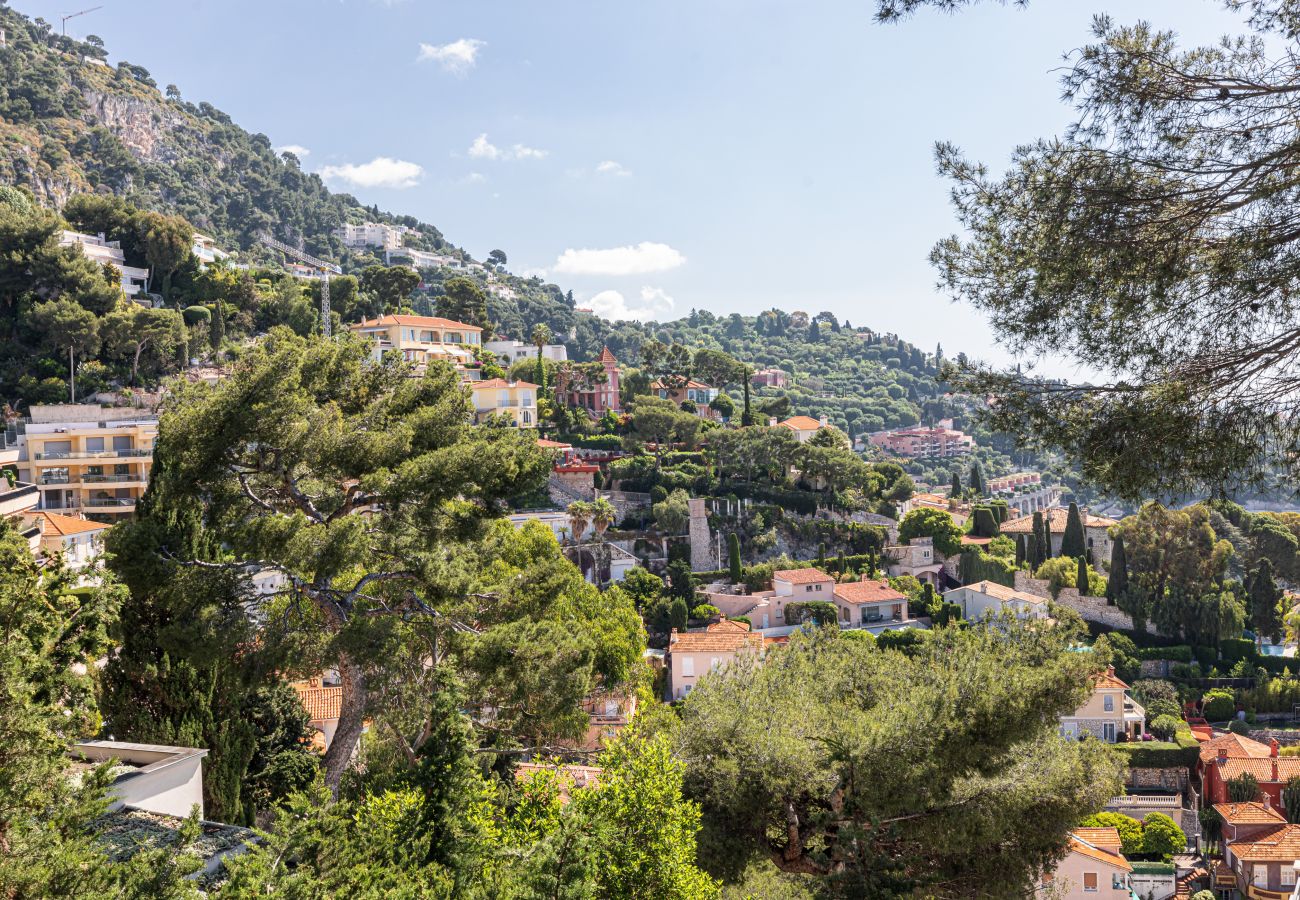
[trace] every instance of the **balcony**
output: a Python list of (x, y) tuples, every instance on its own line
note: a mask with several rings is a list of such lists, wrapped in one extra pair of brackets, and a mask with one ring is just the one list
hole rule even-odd
[(152, 456), (152, 449), (106, 450), (96, 451), (60, 451), (35, 453), (34, 460), (57, 460), (80, 459), (109, 458), (143, 458)]
[(82, 508), (88, 511), (94, 511), (98, 510), (116, 512), (133, 510), (139, 498), (127, 498), (103, 497), (101, 498), (84, 498), (81, 502)]
[(143, 484), (148, 481), (148, 475), (141, 473), (131, 473), (127, 474), (87, 474), (80, 476), (79, 481), (89, 484), (106, 483), (138, 483)]
[[(12, 515), (33, 508), (39, 500), (36, 485), (20, 482), (16, 482), (13, 488), (5, 487), (0, 488), (0, 516)], [(0, 479), (0, 486), (8, 484)]]
[(1292, 890), (1270, 890), (1250, 885), (1247, 887), (1246, 896), (1252, 900), (1292, 900), (1294, 893)]

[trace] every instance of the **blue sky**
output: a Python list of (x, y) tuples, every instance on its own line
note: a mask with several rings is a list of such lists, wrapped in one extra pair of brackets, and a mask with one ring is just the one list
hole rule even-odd
[[(541, 271), (600, 312), (671, 318), (696, 308), (752, 314), (769, 307), (823, 311), (949, 352), (1005, 361), (981, 315), (937, 295), (926, 254), (955, 224), (931, 154), (935, 140), (950, 140), (998, 170), (1018, 143), (1058, 131), (1069, 121), (1055, 73), (1064, 52), (1085, 42), (1092, 13), (1109, 10), (1120, 22), (1145, 18), (1200, 43), (1240, 27), (1214, 0), (1037, 0), (1026, 10), (989, 5), (953, 17), (929, 11), (893, 27), (872, 24), (869, 0), (642, 0), (477, 0), (99, 0), (106, 8), (69, 21), (69, 34), (103, 36), (114, 59), (148, 67), (160, 85), (175, 82), (189, 101), (207, 100), (277, 145), (306, 148), (303, 165), (368, 203), (429, 221), (477, 257), (503, 248), (515, 272)], [(98, 0), (12, 0), (15, 9), (52, 20)]]

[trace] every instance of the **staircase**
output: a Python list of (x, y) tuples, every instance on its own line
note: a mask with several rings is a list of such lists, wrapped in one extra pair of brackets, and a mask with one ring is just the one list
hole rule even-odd
[(1174, 896), (1175, 900), (1189, 900), (1192, 894), (1204, 888), (1204, 882), (1209, 878), (1209, 873), (1206, 869), (1197, 867), (1177, 881), (1176, 892)]

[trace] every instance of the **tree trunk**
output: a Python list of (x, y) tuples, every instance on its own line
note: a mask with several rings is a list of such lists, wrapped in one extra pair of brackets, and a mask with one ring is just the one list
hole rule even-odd
[(791, 862), (801, 857), (803, 853), (798, 814), (792, 802), (786, 802), (787, 843), (782, 855), (785, 862)]
[(325, 780), (332, 793), (337, 797), (342, 776), (350, 766), (364, 727), (365, 711), (368, 695), (365, 673), (347, 654), (342, 654), (338, 665), (342, 686), (341, 706), (337, 729), (322, 762), (325, 772)]

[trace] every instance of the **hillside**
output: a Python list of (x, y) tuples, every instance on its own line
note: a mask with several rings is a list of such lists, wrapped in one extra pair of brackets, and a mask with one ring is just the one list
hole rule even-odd
[[(330, 231), (343, 222), (377, 221), (407, 226), (409, 246), (466, 257), (432, 224), (365, 206), (349, 194), (331, 192), (318, 175), (304, 172), (293, 155), (276, 155), (267, 136), (247, 132), (208, 102), (188, 102), (174, 85), (161, 91), (145, 68), (126, 62), (111, 68), (97, 39), (84, 43), (55, 34), (48, 25), (0, 5), (0, 24), (8, 39), (0, 54), (0, 183), (29, 189), (40, 205), (60, 211), (78, 193), (111, 194), (142, 211), (179, 215), (252, 263), (276, 261), (255, 239), (262, 229), (359, 273), (381, 261), (368, 252), (348, 250)], [(475, 276), (488, 291), (487, 313), (499, 334), (526, 340), (534, 324), (544, 323), (568, 345), (573, 359), (590, 360), (607, 344), (623, 362), (637, 365), (641, 346), (647, 339), (722, 350), (755, 368), (777, 366), (794, 376), (788, 391), (761, 390), (759, 400), (771, 413), (823, 415), (851, 435), (951, 417), (969, 425), (969, 403), (949, 396), (938, 379), (938, 358), (900, 338), (839, 322), (833, 315), (768, 310), (756, 316), (717, 316), (702, 310), (667, 323), (610, 322), (575, 309), (572, 293), (538, 278), (519, 278), (503, 270)], [(279, 300), (246, 302), (249, 330), (311, 313), (285, 288)], [(1042, 461), (1008, 456), (1011, 447), (977, 431), (980, 461), (990, 475)], [(407, 301), (416, 311), (432, 311), (451, 270), (422, 270), (422, 287)], [(913, 475), (946, 484), (943, 468), (913, 466)], [(213, 292), (195, 289), (184, 296), (185, 302), (214, 304)], [(56, 366), (41, 369), (51, 395), (58, 393)]]

